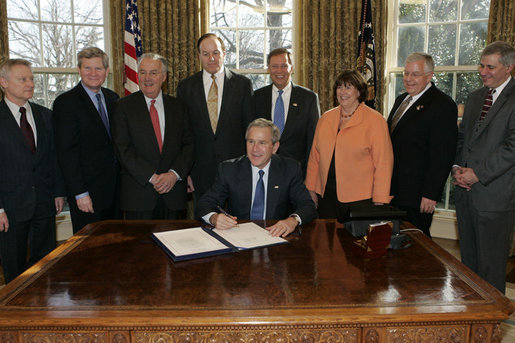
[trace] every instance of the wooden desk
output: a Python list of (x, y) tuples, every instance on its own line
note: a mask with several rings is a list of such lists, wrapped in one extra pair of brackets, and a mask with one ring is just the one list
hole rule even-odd
[(150, 232), (199, 225), (193, 221), (159, 222), (137, 222), (109, 221), (90, 225), (0, 291), (0, 340), (7, 343), (90, 343), (255, 342), (487, 342), (499, 342), (501, 337), (499, 325), (514, 310), (510, 301), (422, 234), (410, 234), (414, 246), (404, 250), (389, 251), (387, 258), (368, 260), (354, 256), (348, 247), (351, 237), (334, 222), (321, 220), (303, 228), (302, 237), (292, 237), (290, 244), (183, 262), (175, 263), (150, 239)]

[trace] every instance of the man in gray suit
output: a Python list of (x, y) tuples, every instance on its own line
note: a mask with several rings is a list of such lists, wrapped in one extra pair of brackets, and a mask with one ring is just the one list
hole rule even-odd
[[(0, 101), (0, 253), (6, 284), (56, 247), (55, 216), (62, 210), (64, 202), (64, 185), (61, 179), (55, 153), (51, 110), (28, 101), (34, 94), (34, 81), (29, 61), (20, 59), (10, 59), (0, 65), (0, 85), (5, 94), (4, 99)], [(30, 248), (28, 259), (26, 253)]]
[(455, 196), (462, 262), (502, 292), (505, 291), (506, 267), (510, 242), (510, 234), (515, 222), (515, 81), (511, 75), (515, 62), (515, 48), (504, 42), (493, 42), (482, 51), (479, 70), (484, 86), (470, 94), (466, 102), (464, 116), (459, 130), (457, 154), (453, 174), (456, 186)]

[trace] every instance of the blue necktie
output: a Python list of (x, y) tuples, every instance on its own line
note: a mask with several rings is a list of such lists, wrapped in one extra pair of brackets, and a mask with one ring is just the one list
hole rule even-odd
[(264, 220), (264, 184), (263, 179), (264, 171), (259, 169), (259, 177), (258, 181), (256, 185), (254, 200), (251, 211), (250, 220)]
[(275, 104), (274, 115), (274, 123), (279, 129), (282, 134), (284, 128), (285, 118), (284, 103), (282, 97), (283, 90), (279, 90), (279, 95), (277, 99)]
[(103, 105), (102, 98), (101, 100), (101, 96), (98, 92), (96, 95), (96, 97), (98, 104), (98, 109), (100, 116), (109, 136), (110, 136), (110, 127), (109, 122), (106, 111)]

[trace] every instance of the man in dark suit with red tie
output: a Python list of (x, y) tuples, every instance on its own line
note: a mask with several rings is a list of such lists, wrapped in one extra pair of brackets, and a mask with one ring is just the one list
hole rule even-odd
[(57, 97), (53, 105), (53, 111), (56, 151), (67, 189), (67, 194), (74, 234), (88, 224), (97, 221), (118, 218), (119, 168), (111, 138), (110, 128), (115, 102), (119, 98), (117, 94), (102, 86), (109, 72), (108, 57), (101, 49), (94, 47), (88, 47), (78, 53), (78, 70), (81, 80), (74, 88)]
[(407, 92), (402, 94), (397, 98), (388, 118), (388, 122), (394, 155), (394, 165), (392, 177), (390, 194), (394, 196), (391, 203), (407, 212), (407, 220), (421, 230), (430, 237), (430, 228), (436, 204), (440, 199), (453, 162), (456, 149), (457, 129), (457, 106), (451, 98), (440, 90), (431, 82), (434, 72), (434, 62), (431, 56), (425, 53), (414, 53), (407, 56), (403, 76), (403, 82)]
[(458, 146), (453, 174), (456, 186), (455, 198), (462, 262), (500, 291), (505, 293), (506, 281), (506, 269), (510, 244), (510, 235), (515, 224), (515, 80), (511, 75), (515, 66), (515, 47), (505, 42), (497, 41), (488, 45), (482, 52), (479, 65), (479, 71), (484, 87), (474, 91), (468, 97), (458, 135)]
[(64, 189), (55, 155), (51, 110), (28, 101), (33, 96), (34, 90), (33, 75), (28, 61), (17, 59), (10, 59), (0, 65), (0, 85), (5, 95), (0, 104), (0, 255), (6, 284), (12, 280), (56, 247), (55, 215), (61, 212), (64, 202)]
[(177, 96), (187, 107), (195, 139), (195, 161), (191, 174), (191, 185), (196, 200), (213, 184), (215, 178), (217, 165), (222, 161), (239, 156), (245, 153), (245, 141), (244, 137), (247, 126), (253, 118), (251, 101), (253, 91), (251, 81), (247, 78), (230, 70), (224, 66), (226, 51), (223, 41), (212, 33), (207, 33), (199, 38), (197, 45), (199, 57), (203, 70), (181, 81), (177, 89)]
[(315, 130), (320, 114), (319, 100), (317, 94), (310, 90), (292, 83), (291, 76), (294, 71), (291, 52), (284, 48), (278, 48), (270, 52), (267, 58), (268, 68), (272, 84), (256, 90), (254, 94), (254, 113), (257, 118), (262, 117), (273, 121), (279, 128), (281, 132), (280, 145), (277, 154), (295, 159), (301, 163), (302, 169), (305, 174)]
[(121, 208), (125, 213), (125, 219), (180, 219), (185, 217), (187, 191), (186, 190), (186, 179), (190, 172), (194, 157), (193, 138), (186, 109), (178, 99), (162, 93), (161, 87), (167, 77), (167, 62), (162, 56), (152, 53), (142, 54), (138, 64), (139, 91), (119, 100), (116, 107), (112, 130), (114, 143), (121, 165)]

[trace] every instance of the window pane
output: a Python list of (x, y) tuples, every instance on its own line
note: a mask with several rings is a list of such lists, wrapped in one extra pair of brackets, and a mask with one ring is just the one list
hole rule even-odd
[(448, 25), (433, 25), (429, 27), (428, 38), (428, 53), (432, 55), (437, 66), (444, 66), (455, 65), (456, 37), (456, 24), (450, 24)]
[(467, 73), (457, 73), (457, 80), (456, 99), (456, 103), (460, 104), (464, 104), (467, 98), (469, 93), (483, 86), (481, 79), (479, 76), (478, 72), (469, 72)]
[(435, 84), (441, 91), (450, 96), (452, 96), (453, 84), (454, 73), (435, 73), (434, 76), (434, 80)]
[(239, 13), (239, 27), (264, 27), (264, 8), (265, 4), (259, 0), (248, 0), (244, 2), (240, 2)]
[(268, 74), (243, 74), (247, 77), (252, 81), (253, 89), (255, 90), (263, 87), (269, 84), (270, 83), (268, 79)]
[(75, 22), (79, 23), (90, 24), (102, 24), (103, 14), (102, 0), (89, 0), (87, 1), (74, 1), (74, 6)]
[(264, 68), (263, 58), (264, 42), (264, 30), (255, 30), (249, 31), (241, 30), (240, 33), (240, 39), (239, 68), (246, 69), (253, 69)]
[(291, 27), (293, 18), (292, 11), (292, 5), (291, 1), (286, 1), (290, 3), (285, 5), (284, 0), (280, 2), (276, 3), (273, 2), (269, 3), (268, 13), (267, 18), (267, 23), (269, 27)]
[(236, 27), (236, 10), (238, 6), (235, 2), (233, 2), (222, 0), (211, 0), (210, 4), (211, 20), (210, 25), (213, 27)]
[(10, 21), (8, 22), (9, 32), (8, 31), (9, 39), (9, 52), (10, 58), (22, 58), (31, 62), (34, 67), (41, 67), (40, 55), (41, 57), (41, 51), (39, 35), (39, 25), (32, 23)]
[(76, 38), (76, 50), (79, 51), (84, 48), (94, 46), (102, 49), (104, 47), (104, 43), (103, 28), (96, 26), (76, 26), (76, 30), (75, 34)]
[(226, 47), (225, 66), (229, 68), (236, 68), (236, 44), (235, 46), (236, 40), (236, 35), (234, 30), (214, 30), (213, 34), (214, 32), (218, 36), (223, 40)]
[(480, 18), (488, 19), (489, 13), (490, 4), (490, 0), (462, 0), (462, 19), (482, 19)]
[[(71, 14), (71, 5), (70, 0), (40, 0), (41, 12), (41, 18), (43, 21), (60, 22), (71, 23), (72, 19)], [(90, 4), (89, 0), (85, 3)]]
[(424, 38), (425, 40), (424, 27), (422, 26), (411, 26), (407, 27), (399, 27), (398, 46), (399, 46), (397, 58), (397, 66), (403, 66), (406, 58), (410, 53), (417, 51), (424, 51)]
[(33, 97), (31, 101), (32, 101), (43, 106), (48, 107), (48, 104), (45, 102), (46, 96), (45, 92), (46, 88), (46, 75), (44, 74), (34, 74), (34, 93)]
[(72, 29), (70, 25), (61, 25), (45, 24), (42, 26), (43, 32), (43, 55), (44, 67), (63, 68), (73, 66), (74, 52), (73, 48)]
[(425, 1), (422, 3), (416, 3), (410, 0), (399, 0), (399, 17), (398, 19), (399, 23), (419, 23), (425, 21), (426, 13), (426, 6)]
[(462, 24), (460, 30), (460, 41), (459, 64), (462, 65), (477, 65), (479, 61), (479, 54), (482, 49), (486, 46), (486, 39), (487, 35), (488, 23), (486, 22), (482, 22), (480, 23)]
[(30, 20), (38, 20), (38, 9), (37, 0), (27, 0), (23, 1), (17, 0), (7, 0), (7, 16), (10, 20), (12, 18)]
[(458, 0), (430, 0), (430, 15), (429, 22), (436, 22), (453, 21), (457, 20), (457, 12)]
[(47, 96), (49, 103), (53, 103), (53, 102), (58, 95), (72, 88), (77, 84), (79, 79), (78, 74), (47, 74)]
[(267, 53), (272, 50), (274, 49), (283, 47), (284, 48), (291, 49), (292, 47), (292, 36), (291, 29), (285, 29), (283, 30), (270, 30), (269, 33), (269, 38), (267, 46), (268, 45), (269, 49)]
[[(403, 82), (403, 77), (401, 73), (396, 73), (395, 75), (394, 73), (392, 79), (394, 80), (395, 88), (395, 94), (394, 98), (396, 98), (400, 95), (405, 92), (405, 90)], [(393, 102), (392, 105), (393, 107)]]

